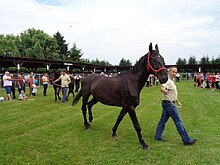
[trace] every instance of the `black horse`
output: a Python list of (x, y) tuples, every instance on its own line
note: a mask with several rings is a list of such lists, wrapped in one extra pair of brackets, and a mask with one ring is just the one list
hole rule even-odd
[[(92, 112), (92, 106), (98, 102), (98, 101), (104, 104), (114, 106), (123, 107), (112, 130), (113, 132), (112, 137), (116, 137), (116, 132), (118, 127), (124, 116), (128, 113), (131, 119), (138, 136), (139, 142), (144, 148), (149, 148), (142, 137), (141, 130), (136, 114), (135, 109), (139, 104), (140, 97), (140, 93), (146, 82), (149, 74), (153, 74), (157, 76), (160, 82), (161, 83), (165, 83), (168, 79), (163, 57), (159, 53), (159, 49), (157, 45), (155, 47), (156, 51), (152, 49), (152, 43), (150, 43), (149, 48), (149, 53), (142, 57), (140, 59), (131, 69), (114, 77), (111, 78), (96, 74), (89, 75), (82, 80), (82, 84), (81, 89), (73, 101), (73, 105), (77, 103), (81, 96), (83, 96), (82, 103), (82, 111), (84, 118), (84, 124), (87, 130), (89, 129), (93, 119)], [(88, 106), (89, 114), (89, 123), (87, 120), (86, 113), (87, 109), (86, 106)], [(90, 95), (93, 95), (92, 99), (88, 102)]]
[(73, 76), (70, 75), (71, 82), (69, 84), (68, 88), (67, 101), (69, 96), (72, 92), (73, 98), (75, 96), (74, 93), (74, 80)]
[(60, 101), (61, 99), (61, 97), (59, 96), (61, 89), (61, 80), (57, 81), (59, 82), (54, 83), (53, 81), (54, 81), (60, 77), (60, 75), (57, 71), (53, 71), (53, 80), (52, 80), (55, 97), (55, 100), (53, 101), (57, 101), (57, 97)]

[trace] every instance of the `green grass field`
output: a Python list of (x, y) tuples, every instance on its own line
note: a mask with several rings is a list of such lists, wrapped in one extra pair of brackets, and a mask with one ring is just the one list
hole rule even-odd
[[(145, 150), (139, 145), (138, 138), (128, 115), (127, 114), (118, 129), (118, 138), (115, 139), (111, 138), (111, 130), (120, 111), (120, 107), (114, 107), (98, 104), (94, 106), (93, 111), (94, 120), (90, 130), (86, 131), (83, 125), (83, 118), (81, 112), (81, 101), (74, 107), (71, 106), (72, 98), (62, 106), (60, 102), (54, 102), (52, 87), (49, 87), (48, 96), (44, 97), (41, 88), (38, 89), (38, 96), (34, 97), (35, 100), (17, 101), (19, 100), (8, 101), (0, 103), (0, 164), (75, 164), (79, 165), (90, 164), (101, 164), (105, 165), (110, 164), (136, 164), (163, 164), (183, 165), (186, 164), (208, 164), (213, 165), (220, 164), (220, 126), (219, 122), (220, 110), (220, 91), (214, 91), (203, 89), (193, 87), (192, 82), (184, 82), (176, 83), (179, 91), (179, 98), (183, 105), (179, 110), (185, 127), (189, 135), (199, 141), (193, 146), (184, 146), (171, 118), (168, 122), (163, 137), (169, 141), (161, 142), (154, 141), (154, 135), (161, 113), (161, 95), (159, 87), (144, 88), (141, 94), (141, 102), (136, 110), (139, 121), (142, 128), (142, 134), (150, 149)], [(0, 96), (4, 96), (3, 88), (0, 92)]]

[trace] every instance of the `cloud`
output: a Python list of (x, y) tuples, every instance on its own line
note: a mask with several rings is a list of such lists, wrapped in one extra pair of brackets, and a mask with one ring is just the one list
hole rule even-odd
[(216, 0), (211, 1), (205, 0), (186, 1), (182, 0), (173, 1), (169, 0), (165, 1), (161, 0), (150, 1), (140, 0), (118, 0), (116, 1), (104, 0), (24, 0), (18, 1), (14, 0), (0, 2), (1, 8), (0, 14), (1, 24), (1, 33), (6, 34), (18, 34), (30, 28), (40, 29), (51, 35), (59, 31), (65, 38), (71, 47), (74, 41), (80, 49), (84, 52), (83, 58), (106, 60), (113, 64), (117, 65), (122, 58), (130, 59), (134, 65), (134, 62), (148, 52), (149, 43), (158, 44), (160, 48), (160, 53), (164, 57), (167, 64), (174, 64), (179, 57), (188, 59), (190, 55), (195, 55), (198, 61), (203, 55), (216, 56), (220, 55), (220, 49), (218, 45), (220, 38), (220, 33), (218, 29), (220, 28), (220, 14), (218, 8), (220, 2)]

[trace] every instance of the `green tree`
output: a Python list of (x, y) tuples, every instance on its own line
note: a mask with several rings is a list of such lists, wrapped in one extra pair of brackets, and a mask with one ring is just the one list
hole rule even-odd
[(194, 55), (190, 56), (190, 57), (188, 61), (188, 64), (191, 65), (196, 65), (197, 63), (196, 57)]
[(19, 52), (15, 43), (16, 43), (16, 36), (12, 35), (8, 35), (4, 36), (3, 34), (1, 35), (0, 36), (0, 54), (6, 56), (12, 56), (14, 57), (19, 56)]
[(187, 61), (184, 57), (183, 59), (179, 58), (178, 59), (176, 63), (176, 65), (186, 65), (187, 63)]
[(64, 40), (64, 36), (62, 36), (60, 32), (58, 32), (54, 34), (54, 36), (57, 42), (58, 46), (58, 53), (60, 57), (60, 59), (66, 59), (68, 55), (68, 44), (66, 44), (66, 40)]
[(89, 59), (85, 58), (81, 58), (80, 61), (80, 62), (84, 63), (89, 64), (91, 63)]
[(127, 59), (122, 58), (120, 62), (119, 61), (119, 66), (132, 66), (132, 62), (131, 64), (130, 60), (125, 60)]
[(220, 54), (215, 60), (215, 64), (220, 64)]
[(107, 66), (111, 66), (113, 65), (108, 62), (109, 61), (101, 60), (101, 61), (96, 58), (96, 60), (92, 60), (91, 63), (92, 64), (100, 65)]
[(68, 53), (68, 59), (72, 60), (73, 61), (80, 61), (81, 56), (82, 58), (83, 53), (82, 53), (80, 48), (79, 50), (74, 42), (72, 49), (71, 47)]
[(204, 55), (200, 60), (200, 63), (198, 64), (210, 64), (209, 58), (207, 54), (206, 58)]
[(29, 29), (20, 34), (19, 39), (18, 45), (17, 46), (21, 55), (21, 56), (31, 58), (51, 59), (59, 59), (58, 50), (57, 51), (58, 46), (57, 42), (55, 38), (50, 36), (42, 31), (43, 30), (36, 30), (33, 28), (31, 29)]

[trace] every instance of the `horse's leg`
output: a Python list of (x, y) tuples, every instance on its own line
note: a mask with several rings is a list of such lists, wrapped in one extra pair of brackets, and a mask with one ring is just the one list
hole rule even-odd
[(71, 90), (73, 97), (75, 96), (74, 93), (74, 89), (72, 89), (72, 92)]
[(147, 145), (142, 137), (141, 131), (141, 127), (140, 127), (136, 114), (135, 109), (132, 105), (132, 108), (131, 106), (128, 112), (133, 124), (136, 131), (139, 139), (139, 143), (143, 146), (144, 149), (149, 147), (147, 146), (149, 145)]
[(68, 101), (68, 99), (70, 92), (70, 88), (68, 88), (68, 93), (66, 97), (66, 101)]
[(57, 93), (56, 88), (57, 87), (52, 87), (54, 88), (54, 92), (55, 100), (53, 101), (57, 101), (57, 96), (56, 91)]
[(94, 105), (99, 101), (97, 99), (93, 97), (92, 100), (89, 101), (87, 105), (88, 105), (89, 118), (89, 122), (92, 123), (93, 118), (92, 113), (92, 109), (93, 105)]
[(61, 98), (59, 94), (60, 94), (61, 88), (62, 87), (57, 87), (57, 95), (59, 100), (61, 100)]
[(87, 120), (86, 114), (87, 108), (86, 108), (89, 97), (89, 95), (87, 96), (83, 96), (82, 103), (82, 112), (84, 119), (84, 125), (86, 129), (89, 129), (90, 128), (90, 124)]
[(119, 115), (113, 128), (112, 127), (113, 134), (112, 132), (112, 137), (116, 137), (117, 136), (116, 133), (118, 127), (120, 123), (126, 114), (127, 112), (123, 107)]

